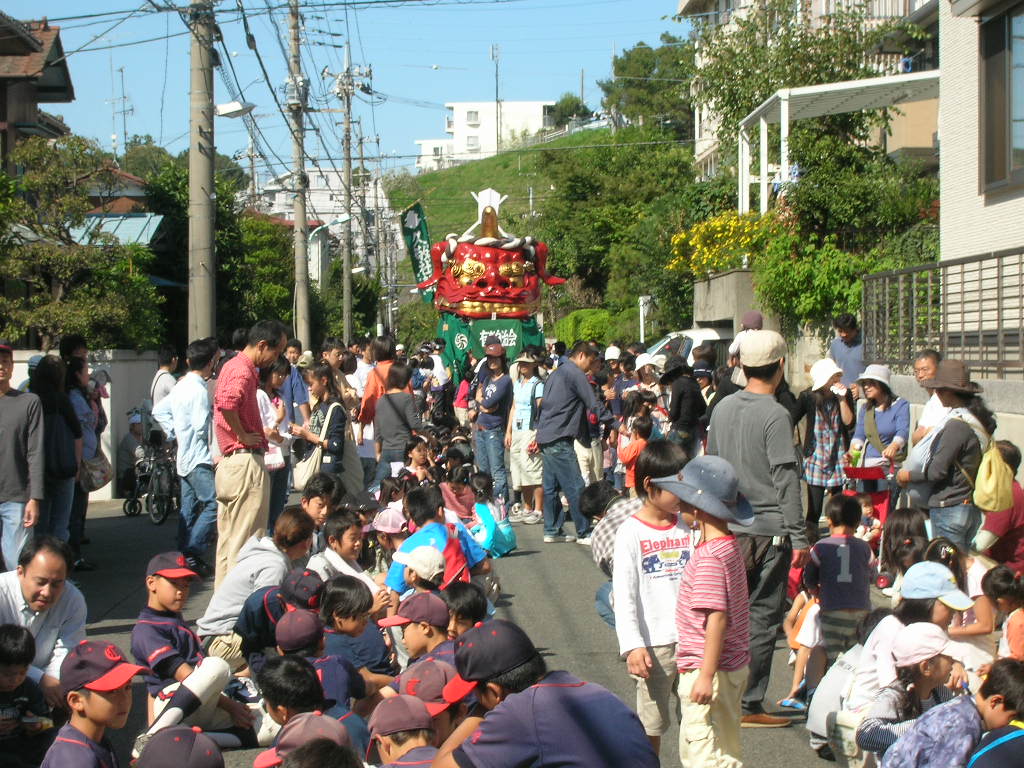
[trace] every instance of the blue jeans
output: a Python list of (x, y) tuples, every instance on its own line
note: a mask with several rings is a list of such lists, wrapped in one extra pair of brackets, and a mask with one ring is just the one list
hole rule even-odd
[(493, 480), (495, 498), (508, 503), (508, 478), (505, 463), (505, 429), (497, 428), (477, 431), (477, 448), (476, 463), (481, 472), (489, 474)]
[(23, 526), (25, 503), (8, 501), (0, 503), (0, 527), (2, 527), (2, 553), (7, 570), (14, 570), (18, 563), (18, 557), (27, 540), (30, 529)]
[(963, 552), (967, 552), (971, 547), (972, 541), (981, 521), (981, 512), (977, 507), (971, 504), (962, 504), (954, 506), (941, 508), (930, 508), (929, 513), (932, 526), (932, 538), (945, 537), (955, 544)]
[(273, 532), (276, 520), (283, 510), (288, 500), (288, 491), (290, 468), (287, 458), (285, 466), (279, 469), (268, 472), (270, 486), (269, 511), (267, 530), (268, 535)]
[(63, 541), (68, 541), (71, 511), (74, 497), (75, 477), (56, 480), (47, 480), (44, 487), (46, 498), (40, 502), (40, 518), (36, 525), (37, 535), (51, 535)]
[(180, 549), (183, 553), (202, 558), (205, 554), (217, 525), (217, 503), (213, 468), (206, 464), (199, 464), (186, 476), (180, 477), (181, 485), (181, 505), (178, 535)]
[(405, 462), (405, 451), (401, 449), (387, 449), (381, 451), (381, 456), (378, 463), (372, 486), (378, 488), (383, 480), (392, 476), (391, 465), (392, 462)]
[(615, 629), (615, 616), (614, 609), (611, 603), (612, 589), (612, 582), (609, 580), (601, 585), (598, 589), (595, 595), (595, 608), (597, 613), (611, 628)]
[(564, 492), (569, 505), (569, 512), (576, 528), (576, 534), (579, 539), (590, 535), (589, 523), (582, 515), (580, 509), (580, 497), (584, 487), (584, 483), (571, 438), (565, 438), (541, 446), (543, 469), (544, 517), (544, 535), (551, 536), (561, 535), (565, 517), (565, 510), (559, 498), (559, 491)]

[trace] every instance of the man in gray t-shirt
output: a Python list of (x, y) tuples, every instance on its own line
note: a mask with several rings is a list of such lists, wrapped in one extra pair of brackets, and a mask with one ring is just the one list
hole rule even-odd
[(769, 680), (775, 639), (783, 619), (788, 573), (791, 565), (802, 565), (809, 553), (800, 494), (799, 463), (792, 436), (792, 425), (787, 411), (773, 396), (782, 378), (787, 347), (783, 338), (775, 331), (755, 330), (746, 332), (740, 346), (740, 359), (747, 382), (746, 388), (722, 400), (711, 415), (706, 452), (727, 459), (736, 469), (740, 491), (754, 507), (754, 524), (734, 532), (747, 564), (751, 604), (750, 678), (742, 700), (744, 725), (781, 728), (791, 721), (764, 713), (763, 702)]
[(0, 451), (0, 534), (2, 538), (2, 556), (8, 570), (15, 569), (20, 554), (38, 517), (38, 504), (44, 495), (44, 422), (41, 402), (36, 395), (15, 389), (10, 385), (13, 368), (13, 349), (5, 344), (0, 344), (0, 437), (2, 444)]

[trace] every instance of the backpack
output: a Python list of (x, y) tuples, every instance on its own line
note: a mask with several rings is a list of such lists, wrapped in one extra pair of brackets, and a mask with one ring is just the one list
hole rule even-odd
[(973, 486), (973, 503), (982, 510), (990, 512), (1006, 510), (1013, 506), (1013, 490), (1014, 473), (1005, 461), (994, 440), (990, 438), (988, 447), (983, 454)]
[(443, 553), (445, 561), (445, 570), (440, 589), (444, 589), (456, 581), (469, 582), (470, 576), (468, 562), (459, 540), (457, 528), (448, 522), (445, 526), (448, 534)]

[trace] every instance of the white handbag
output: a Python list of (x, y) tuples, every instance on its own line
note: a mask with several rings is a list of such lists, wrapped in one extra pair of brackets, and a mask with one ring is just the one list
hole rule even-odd
[[(320, 472), (323, 459), (323, 447), (318, 443), (309, 454), (293, 467), (293, 486), (301, 491), (313, 476)], [(329, 407), (319, 434), (320, 441), (324, 439), (331, 417), (333, 409), (342, 407), (337, 403), (332, 403)]]

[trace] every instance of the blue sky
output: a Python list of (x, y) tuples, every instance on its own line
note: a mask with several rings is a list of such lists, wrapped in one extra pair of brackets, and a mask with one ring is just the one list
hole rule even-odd
[[(472, 0), (463, 4), (419, 4), (352, 10), (331, 6), (331, 0), (304, 0), (305, 40), (304, 68), (311, 81), (311, 106), (338, 107), (318, 73), (325, 67), (336, 73), (342, 66), (340, 44), (349, 39), (355, 65), (372, 65), (375, 90), (398, 98), (371, 106), (357, 99), (355, 111), (369, 136), (380, 135), (380, 154), (392, 156), (386, 166), (412, 166), (416, 138), (443, 137), (443, 110), (410, 104), (408, 100), (438, 104), (448, 101), (490, 100), (494, 93), (494, 69), (488, 53), (492, 42), (500, 46), (501, 98), (511, 100), (553, 100), (566, 91), (578, 92), (581, 68), (585, 73), (585, 97), (592, 108), (600, 103), (600, 90), (595, 81), (608, 77), (612, 53), (642, 41), (655, 44), (662, 31), (683, 34), (686, 27), (665, 18), (676, 10), (675, 0), (515, 0), (493, 3)], [(126, 11), (118, 16), (57, 21), (66, 53), (70, 51), (69, 64), (77, 101), (43, 107), (63, 116), (73, 131), (111, 146), (113, 98), (120, 96), (120, 67), (124, 68), (125, 90), (134, 113), (127, 116), (127, 134), (149, 134), (175, 154), (188, 146), (188, 37), (177, 13), (152, 13), (152, 4), (137, 0), (93, 0), (89, 3), (60, 0), (7, 0), (3, 11), (19, 19)], [(253, 53), (247, 48), (234, 0), (221, 0), (216, 6), (223, 36), (247, 99), (257, 105), (255, 114), (268, 142), (284, 162), (291, 158), (290, 138)], [(287, 17), (284, 0), (244, 0), (251, 27), (274, 88), (280, 88), (286, 75)], [(321, 135), (307, 134), (307, 152), (319, 158), (341, 155), (337, 113), (322, 113), (315, 118)], [(247, 135), (241, 121), (217, 119), (216, 148), (226, 154), (246, 151)], [(215, 77), (216, 101), (230, 100), (224, 83)], [(282, 171), (277, 158), (270, 156), (261, 170)], [(168, 35), (173, 37), (137, 45), (127, 43)], [(366, 155), (377, 155), (376, 143), (366, 145)], [(122, 134), (121, 116), (116, 120), (116, 134)]]

